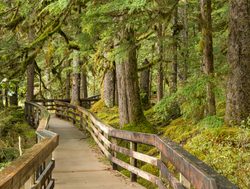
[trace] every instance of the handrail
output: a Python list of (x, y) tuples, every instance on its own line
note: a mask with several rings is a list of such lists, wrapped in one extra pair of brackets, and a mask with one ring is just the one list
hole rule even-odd
[[(33, 100), (33, 102), (39, 103), (43, 106), (47, 107), (47, 110), (54, 110), (54, 105), (55, 107), (54, 102), (57, 101), (68, 102), (69, 104), (70, 100), (71, 99), (35, 99), (37, 100)], [(84, 98), (80, 99), (80, 106), (84, 107), (85, 108), (90, 108), (93, 103), (99, 101), (100, 99), (100, 95), (94, 95), (96, 96), (87, 97), (89, 98)]]
[(33, 189), (44, 188), (49, 189), (54, 187), (54, 179), (51, 178), (52, 172), (55, 165), (54, 161), (52, 157), (52, 153), (58, 145), (59, 137), (57, 134), (47, 130), (50, 117), (50, 115), (46, 108), (42, 106), (32, 102), (25, 102), (25, 116), (30, 125), (36, 128), (37, 140), (38, 143), (31, 148), (26, 151), (23, 155), (13, 162), (2, 171), (0, 173), (0, 189), (32, 188)]
[[(194, 188), (201, 189), (234, 189), (238, 188), (224, 177), (220, 175), (210, 167), (203, 162), (192, 155), (175, 143), (169, 140), (160, 138), (159, 136), (152, 134), (147, 134), (143, 133), (120, 130), (103, 123), (92, 113), (85, 109), (79, 106), (74, 106), (68, 103), (60, 101), (55, 101), (56, 116), (64, 119), (73, 121), (74, 124), (89, 132), (101, 150), (105, 155), (113, 164), (113, 169), (117, 169), (117, 165), (130, 171), (131, 175), (131, 181), (137, 181), (137, 175), (155, 184), (160, 188), (167, 188), (163, 183), (167, 181), (174, 189), (183, 189), (191, 184)], [(138, 152), (137, 149), (138, 144), (143, 144), (153, 146), (161, 153), (159, 158), (154, 157)], [(137, 163), (138, 160), (153, 165), (159, 169), (160, 177), (151, 174), (138, 168)], [(171, 163), (180, 174), (185, 177), (184, 181), (188, 181), (188, 183), (178, 180), (175, 174), (168, 169), (167, 163)], [(119, 159), (115, 154), (119, 153), (130, 157), (130, 164)], [(130, 148), (126, 148), (117, 144), (117, 140), (126, 141), (130, 143)]]

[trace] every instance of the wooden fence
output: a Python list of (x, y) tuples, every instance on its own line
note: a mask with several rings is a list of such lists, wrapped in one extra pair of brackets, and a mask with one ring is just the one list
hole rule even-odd
[[(33, 102), (38, 103), (43, 106), (47, 108), (47, 110), (55, 110), (55, 101), (67, 102), (68, 104), (70, 101), (70, 99), (36, 99), (38, 100), (33, 100)], [(96, 96), (87, 97), (89, 98), (80, 99), (80, 106), (88, 109), (89, 108), (97, 101), (100, 99), (100, 95), (94, 95)]]
[[(186, 151), (174, 142), (158, 137), (157, 135), (133, 132), (116, 129), (108, 125), (103, 123), (93, 114), (82, 107), (71, 105), (64, 100), (60, 101), (50, 100), (45, 101), (37, 101), (35, 103), (29, 102), (25, 104), (25, 114), (29, 123), (37, 129), (38, 144), (35, 145), (22, 156), (15, 161), (0, 173), (0, 189), (31, 188), (42, 188), (49, 189), (54, 187), (54, 181), (52, 178), (52, 173), (55, 163), (51, 155), (58, 144), (58, 135), (47, 130), (48, 129), (49, 113), (44, 107), (36, 103), (46, 104), (54, 104), (46, 106), (51, 110), (55, 110), (56, 116), (71, 121), (80, 128), (89, 132), (101, 150), (111, 162), (114, 169), (122, 168), (130, 172), (131, 181), (137, 181), (137, 176), (147, 180), (162, 189), (168, 188), (181, 189), (193, 187), (199, 189), (234, 189), (239, 188), (220, 175), (207, 165)], [(149, 156), (139, 149), (143, 146), (149, 146), (155, 148), (159, 156)], [(145, 165), (148, 164), (157, 168), (159, 174), (155, 175), (144, 170), (140, 169), (141, 165)], [(129, 161), (121, 157), (121, 155), (129, 157)], [(180, 174), (183, 179), (180, 180), (176, 177)], [(170, 164), (175, 169), (169, 169)]]
[(46, 108), (35, 103), (27, 102), (25, 105), (25, 114), (26, 118), (30, 125), (36, 128), (37, 138), (37, 143), (30, 149), (26, 151), (23, 155), (13, 162), (2, 171), (0, 173), (0, 189), (24, 189), (28, 188), (35, 189), (39, 189), (43, 188), (46, 189), (50, 189), (54, 188), (54, 180), (52, 177), (52, 172), (55, 166), (55, 162), (52, 157), (52, 153), (57, 146), (59, 139), (58, 135), (48, 130), (48, 123), (50, 115)]
[[(156, 136), (158, 135), (133, 132), (115, 129), (108, 125), (101, 122), (94, 114), (79, 106), (74, 106), (62, 101), (55, 101), (56, 116), (72, 122), (83, 130), (87, 130), (91, 135), (101, 150), (105, 155), (113, 164), (113, 169), (115, 169), (119, 166), (129, 171), (130, 175), (131, 181), (136, 181), (138, 176), (147, 180), (157, 185), (159, 188), (164, 189), (169, 185), (175, 189), (183, 189), (190, 186), (199, 189), (233, 189), (237, 187), (226, 179), (226, 178), (220, 175), (207, 165), (186, 151), (174, 142)], [(156, 148), (159, 153), (158, 157), (150, 156), (138, 151), (139, 145), (148, 145)], [(159, 172), (159, 177), (150, 173), (140, 169), (138, 165), (138, 164), (149, 164), (157, 168)], [(129, 162), (123, 160), (119, 157), (119, 153), (130, 158)], [(168, 167), (169, 163), (174, 167), (175, 172), (170, 171)], [(178, 180), (177, 177), (176, 171), (185, 179)], [(127, 146), (121, 145), (127, 142)]]

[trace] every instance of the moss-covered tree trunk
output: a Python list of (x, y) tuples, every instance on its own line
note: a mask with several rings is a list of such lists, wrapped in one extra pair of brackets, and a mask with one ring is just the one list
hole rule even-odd
[(108, 69), (105, 74), (104, 78), (103, 91), (103, 97), (105, 105), (110, 108), (114, 106), (115, 104), (115, 80), (116, 82), (115, 75), (115, 71), (112, 69)]
[[(148, 107), (150, 103), (149, 99), (150, 95), (150, 68), (147, 68), (142, 71), (141, 70), (140, 79), (140, 90), (142, 98), (142, 103), (144, 107)], [(146, 59), (145, 58), (144, 65), (148, 65), (149, 63), (150, 62)]]
[(27, 88), (26, 97), (26, 101), (32, 101), (34, 97), (34, 80), (35, 74), (34, 61), (32, 61), (27, 67)]
[(240, 122), (250, 116), (250, 4), (249, 0), (230, 0), (230, 15), (229, 34), (229, 38), (228, 59), (230, 67), (230, 72), (228, 78), (227, 89), (226, 112), (225, 118), (226, 122), (234, 121), (236, 124), (240, 124)]
[(129, 123), (133, 124), (137, 125), (135, 124), (141, 123), (146, 121), (146, 119), (144, 115), (141, 103), (139, 91), (138, 71), (137, 64), (137, 48), (133, 29), (129, 28), (128, 28), (125, 33), (125, 38), (127, 42), (128, 46), (128, 52), (127, 58), (125, 61), (125, 73), (126, 87), (127, 103), (128, 109)]
[(159, 24), (157, 30), (157, 39), (158, 37), (157, 46), (158, 59), (157, 76), (157, 100), (158, 102), (163, 98), (164, 92), (163, 94), (164, 86), (164, 81), (163, 64), (163, 55), (164, 51), (163, 40), (163, 25), (161, 24)]
[[(212, 27), (212, 21), (211, 12), (212, 14), (211, 0), (200, 0), (201, 18), (202, 35), (203, 49), (203, 65), (204, 73), (208, 76), (210, 80), (214, 78), (214, 71), (213, 52), (213, 48)], [(207, 114), (211, 116), (216, 114), (216, 107), (214, 89), (213, 83), (210, 81), (207, 84), (206, 88), (207, 94)]]
[(81, 86), (80, 90), (81, 91), (80, 93), (82, 99), (83, 97), (83, 99), (88, 97), (88, 86), (87, 77), (86, 70), (84, 67), (81, 72)]
[(183, 71), (182, 75), (183, 81), (186, 81), (188, 77), (188, 67), (189, 51), (189, 35), (188, 18), (188, 4), (187, 0), (185, 0), (185, 4), (183, 10), (183, 36), (184, 50), (183, 54), (184, 58), (183, 63), (184, 64), (183, 67)]
[(3, 100), (3, 91), (0, 87), (0, 108), (3, 108), (4, 107)]
[(80, 52), (78, 51), (74, 51), (73, 54), (72, 69), (73, 67), (72, 80), (72, 87), (71, 104), (75, 105), (79, 105), (80, 103), (80, 72)]
[(8, 92), (8, 88), (5, 88), (4, 93), (4, 98), (5, 104), (4, 102), (5, 106), (5, 107), (9, 107), (9, 103)]
[(70, 71), (67, 71), (66, 76), (66, 86), (65, 97), (66, 99), (70, 99), (71, 85), (71, 76)]
[(129, 123), (128, 109), (127, 102), (126, 88), (125, 73), (125, 67), (123, 62), (121, 62), (117, 61), (116, 68), (117, 87), (118, 99), (119, 115), (120, 125), (121, 127)]
[(171, 67), (170, 90), (171, 95), (177, 91), (177, 84), (178, 66), (178, 36), (179, 32), (178, 25), (178, 11), (177, 6), (174, 11), (173, 23), (173, 27), (172, 36), (173, 37), (172, 50), (173, 59), (172, 60)]

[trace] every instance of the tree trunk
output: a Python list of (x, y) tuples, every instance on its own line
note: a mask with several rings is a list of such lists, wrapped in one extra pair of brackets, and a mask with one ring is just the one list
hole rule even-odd
[(34, 82), (35, 72), (34, 65), (34, 61), (32, 61), (32, 63), (27, 66), (27, 86), (26, 101), (28, 102), (33, 100), (34, 96)]
[(128, 47), (128, 56), (126, 61), (125, 59), (125, 73), (126, 85), (127, 103), (128, 107), (129, 123), (135, 124), (142, 123), (147, 120), (146, 119), (144, 115), (141, 103), (139, 91), (138, 73), (137, 62), (137, 51), (135, 41), (134, 31), (131, 29), (127, 29), (125, 36), (129, 46)]
[(80, 68), (80, 53), (78, 51), (74, 51), (73, 54), (73, 59), (72, 63), (73, 65), (72, 64), (73, 69), (72, 80), (72, 87), (71, 104), (74, 105), (80, 105), (80, 77), (79, 79), (80, 73), (79, 74)]
[(125, 68), (124, 63), (123, 63), (116, 61), (118, 62), (116, 65), (116, 72), (118, 97), (118, 101), (119, 115), (120, 125), (121, 127), (129, 123), (127, 100), (126, 91), (125, 73)]
[(15, 89), (13, 94), (12, 95), (11, 97), (10, 95), (10, 106), (18, 106), (18, 86), (19, 85), (15, 84)]
[(86, 71), (84, 68), (81, 73), (81, 97), (82, 99), (87, 98), (88, 98), (88, 89), (87, 76)]
[(177, 85), (178, 67), (178, 36), (179, 32), (178, 25), (178, 8), (176, 7), (175, 11), (174, 9), (173, 32), (172, 36), (173, 38), (173, 47), (172, 45), (173, 58), (171, 66), (171, 75), (170, 90), (170, 94), (172, 94), (176, 92), (177, 90)]
[[(148, 107), (149, 106), (150, 86), (150, 68), (148, 68), (146, 69), (141, 72), (140, 79), (140, 88), (142, 99), (141, 98), (142, 102), (142, 103), (144, 107)], [(145, 58), (144, 65), (150, 64), (148, 63), (150, 62), (146, 59)]]
[(163, 55), (164, 51), (163, 40), (163, 28), (162, 24), (159, 24), (157, 32), (158, 37), (157, 48), (159, 60), (158, 64), (157, 73), (157, 100), (158, 102), (162, 99), (164, 94), (163, 92), (164, 86), (163, 88), (164, 81), (163, 64)]
[(230, 13), (229, 36), (229, 40), (228, 59), (230, 66), (230, 72), (228, 77), (227, 90), (226, 110), (225, 121), (228, 123), (233, 122), (231, 123), (240, 124), (242, 120), (246, 120), (250, 114), (250, 11), (249, 0), (230, 0)]
[(3, 100), (3, 91), (4, 90), (0, 89), (0, 108), (3, 108), (4, 107)]
[[(204, 72), (211, 80), (214, 76), (213, 50), (212, 29), (212, 20), (211, 15), (212, 11), (211, 4), (211, 0), (200, 0), (201, 16), (202, 36), (202, 40), (204, 45), (203, 50), (203, 56)], [(213, 84), (210, 80), (207, 84), (207, 114), (211, 116), (216, 114), (216, 110), (215, 95), (213, 90), (214, 88)]]
[(71, 75), (69, 71), (67, 71), (66, 76), (66, 99), (70, 99), (71, 85)]
[(103, 85), (104, 89), (103, 94), (104, 102), (107, 107), (112, 108), (115, 104), (115, 71), (113, 70), (107, 70), (106, 74), (105, 72), (104, 81), (104, 87)]
[(188, 28), (189, 30), (188, 23), (188, 5), (187, 0), (185, 0), (185, 5), (183, 11), (183, 24), (184, 28), (183, 33), (184, 48), (184, 58), (183, 75), (183, 81), (185, 82), (187, 80), (188, 76), (188, 66), (189, 50), (189, 41), (188, 43), (189, 37), (189, 32)]
[(8, 93), (8, 89), (6, 88), (5, 87), (4, 93), (5, 107), (9, 107)]

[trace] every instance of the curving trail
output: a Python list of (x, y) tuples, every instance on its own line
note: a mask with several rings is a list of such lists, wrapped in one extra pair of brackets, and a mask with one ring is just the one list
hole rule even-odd
[(86, 139), (85, 135), (72, 125), (72, 123), (53, 117), (51, 117), (49, 124), (50, 130), (59, 134), (60, 136), (60, 141), (59, 145), (54, 153), (54, 157), (56, 161), (56, 165), (53, 174), (53, 178), (55, 178), (55, 189), (80, 189), (84, 188), (88, 189), (113, 189), (111, 188), (124, 189), (132, 188), (139, 189), (145, 188), (136, 183), (132, 183), (126, 178), (122, 176), (117, 172), (112, 170), (111, 166), (103, 163), (98, 159), (102, 158), (99, 154), (92, 149)]

